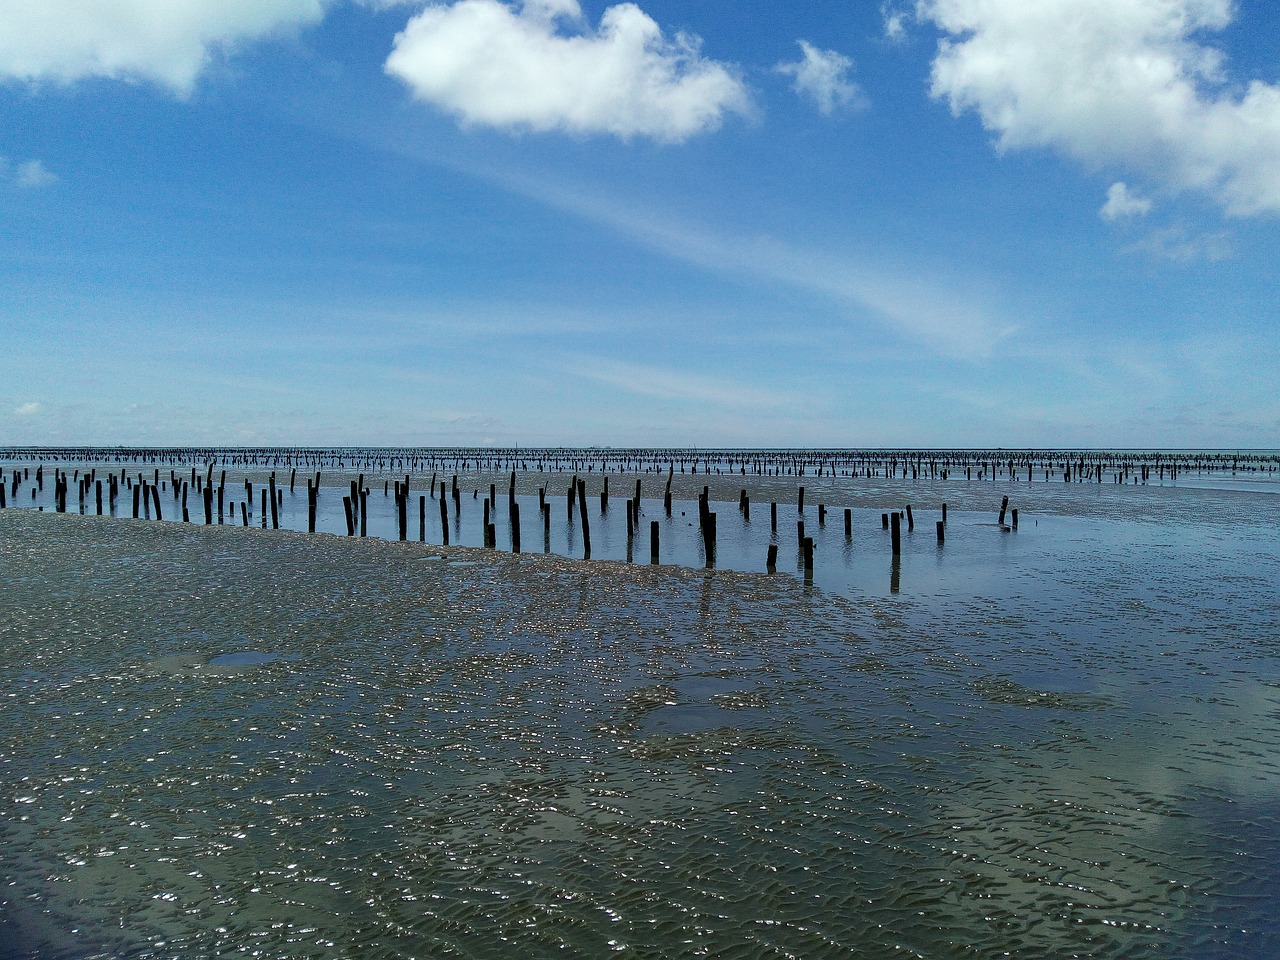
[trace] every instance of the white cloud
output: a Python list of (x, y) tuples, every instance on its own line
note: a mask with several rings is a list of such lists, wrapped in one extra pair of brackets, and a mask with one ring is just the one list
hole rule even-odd
[(1006, 318), (950, 284), (926, 276), (904, 274), (819, 249), (808, 249), (764, 238), (704, 229), (656, 215), (652, 209), (639, 210), (527, 180), (507, 170), (498, 179), (509, 189), (601, 224), (657, 252), (694, 265), (726, 273), (744, 275), (759, 282), (780, 284), (847, 309), (853, 322), (866, 321), (944, 356), (969, 360), (984, 359), (1018, 328)]
[(906, 37), (906, 22), (910, 17), (910, 13), (895, 2), (884, 2), (881, 6), (881, 13), (885, 38), (894, 42), (903, 41)]
[(811, 96), (821, 112), (828, 115), (838, 108), (857, 104), (859, 91), (856, 85), (848, 81), (847, 76), (854, 63), (851, 59), (833, 50), (820, 50), (803, 40), (799, 40), (804, 59), (794, 63), (781, 63), (774, 67), (776, 71), (793, 77), (793, 87), (798, 94)]
[(21, 416), (33, 416), (41, 412), (43, 408), (39, 402), (32, 401), (20, 405), (14, 409), (14, 414)]
[(1184, 265), (1203, 260), (1217, 262), (1227, 259), (1233, 254), (1229, 236), (1226, 232), (1216, 232), (1201, 234), (1190, 234), (1182, 228), (1174, 226), (1153, 231), (1125, 250), (1131, 253), (1138, 253)]
[(67, 84), (88, 77), (153, 81), (186, 96), (216, 51), (228, 51), (240, 42), (259, 39), (281, 30), (320, 21), (327, 0), (5, 0), (0, 5), (0, 79)]
[(50, 185), (58, 181), (58, 177), (47, 169), (39, 159), (33, 159), (20, 164), (17, 168), (14, 177), (15, 183), (21, 187), (34, 189)]
[(1226, 28), (1234, 10), (1229, 0), (922, 0), (917, 13), (951, 35), (941, 41), (933, 67), (932, 94), (948, 101), (956, 114), (973, 108), (1003, 148), (1052, 147), (1093, 166), (1126, 165), (1160, 179), (1175, 189), (1205, 191), (1234, 215), (1280, 214), (1280, 87), (1254, 80), (1240, 91), (1228, 88), (1222, 52), (1194, 41), (1196, 34)]
[(1105, 220), (1111, 221), (1149, 214), (1153, 202), (1132, 192), (1123, 181), (1112, 184), (1107, 193), (1107, 200), (1098, 213)]
[(416, 97), (471, 123), (503, 128), (613, 135), (624, 139), (639, 135), (674, 143), (719, 126), (726, 112), (748, 113), (751, 101), (744, 85), (726, 65), (701, 57), (699, 39), (681, 33), (668, 40), (654, 21), (633, 3), (622, 3), (606, 9), (596, 30), (583, 25), (578, 0), (526, 0), (519, 5), (491, 0), (460, 0), (450, 5), (432, 4), (415, 16), (398, 36), (384, 68), (409, 86)]

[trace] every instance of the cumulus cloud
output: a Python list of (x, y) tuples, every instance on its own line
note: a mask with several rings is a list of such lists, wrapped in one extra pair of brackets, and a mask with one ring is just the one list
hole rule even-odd
[(20, 416), (33, 416), (40, 413), (43, 409), (42, 405), (38, 402), (33, 401), (21, 404), (14, 409), (14, 414)]
[(1100, 210), (1099, 215), (1108, 222), (1148, 214), (1152, 207), (1152, 201), (1131, 192), (1125, 182), (1116, 182), (1108, 189), (1106, 202)]
[(920, 0), (917, 14), (945, 31), (932, 70), (932, 94), (949, 102), (955, 114), (974, 109), (1002, 148), (1051, 147), (1096, 167), (1125, 165), (1162, 180), (1174, 189), (1203, 191), (1235, 215), (1280, 214), (1280, 87), (1255, 80), (1238, 89), (1229, 86), (1222, 52), (1195, 39), (1229, 25), (1234, 8), (1228, 0)]
[(67, 84), (89, 77), (152, 81), (183, 95), (189, 94), (200, 73), (216, 53), (228, 51), (241, 42), (259, 39), (281, 30), (320, 21), (327, 0), (5, 0), (0, 5), (0, 79)]
[(834, 112), (837, 108), (856, 105), (859, 98), (859, 89), (846, 78), (853, 64), (851, 59), (833, 50), (821, 50), (802, 40), (798, 40), (804, 57), (799, 61), (792, 63), (780, 63), (774, 68), (778, 72), (793, 77), (793, 87), (798, 94), (811, 97), (822, 113), (828, 115)]
[(638, 135), (675, 143), (719, 126), (726, 112), (748, 113), (751, 101), (744, 85), (728, 66), (701, 56), (699, 39), (681, 33), (668, 40), (657, 23), (633, 3), (609, 6), (596, 29), (584, 24), (579, 0), (526, 0), (519, 4), (487, 0), (460, 0), (451, 4), (432, 4), (413, 17), (397, 37), (384, 69), (406, 83), (417, 98), (457, 116), (464, 122), (501, 128), (613, 135), (625, 139)]

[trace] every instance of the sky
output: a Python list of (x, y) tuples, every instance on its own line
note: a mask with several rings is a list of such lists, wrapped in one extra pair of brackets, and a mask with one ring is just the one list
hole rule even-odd
[(759, 0), (640, 0), (639, 4), (569, 0), (0, 0), (0, 445), (547, 445), (757, 447), (1280, 447), (1280, 7), (1271, 0)]

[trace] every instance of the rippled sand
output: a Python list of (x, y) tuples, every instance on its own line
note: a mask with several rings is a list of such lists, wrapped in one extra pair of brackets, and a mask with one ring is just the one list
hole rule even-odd
[[(578, 561), (291, 533), (0, 511), (0, 783), (1, 957), (462, 957), (619, 956), (814, 957), (1183, 957), (1274, 956), (1280, 739), (1274, 596), (1263, 580), (1186, 601), (1195, 574), (1162, 569), (1153, 593), (1127, 568), (1086, 576), (1054, 607), (1021, 610), (976, 598), (927, 605), (842, 598), (785, 577)], [(1238, 596), (1250, 606), (1215, 619)]]

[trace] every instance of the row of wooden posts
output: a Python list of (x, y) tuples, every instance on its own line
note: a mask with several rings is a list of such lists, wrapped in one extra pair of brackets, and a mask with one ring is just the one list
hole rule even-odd
[[(219, 524), (225, 515), (226, 470), (222, 470), (215, 485), (212, 464), (201, 477), (193, 466), (188, 479), (169, 471), (175, 499), (180, 502), (183, 522), (189, 522), (187, 495), (192, 488), (201, 495), (205, 524), (213, 525), (215, 499)], [(136, 484), (125, 472), (107, 474), (105, 491), (110, 512), (114, 515), (121, 483), (132, 490), (132, 517), (163, 520), (160, 492), (163, 484), (157, 467), (149, 480), (139, 473)], [(591, 557), (591, 534), (585, 479), (574, 474), (566, 491), (567, 518), (571, 524), (578, 517), (585, 559)], [(367, 536), (368, 491), (362, 473), (342, 498), (348, 536)], [(453, 499), (455, 518), (461, 514), (461, 494), (456, 473), (448, 484), (433, 473), (429, 494), (434, 501), (438, 482), (441, 541), (448, 546), (450, 541), (447, 499)], [(710, 510), (709, 487), (704, 486), (698, 498), (699, 529), (707, 567), (715, 564), (717, 533), (716, 513)], [(278, 529), (283, 496), (273, 471), (261, 492), (261, 525)], [(909, 532), (914, 530), (914, 514), (911, 504), (905, 510), (882, 514), (882, 527), (890, 531), (893, 557), (901, 555), (901, 528), (904, 517)], [(508, 522), (513, 553), (521, 553), (521, 517), (516, 495), (516, 472), (512, 470), (508, 487)], [(411, 480), (407, 474), (402, 482), (396, 479), (394, 489), (399, 540), (407, 540)], [(81, 512), (90, 488), (95, 491), (97, 512), (103, 514), (104, 481), (95, 470), (75, 475)], [(496, 548), (496, 484), (492, 483), (484, 502), (483, 539), (485, 547)], [(641, 480), (636, 478), (634, 496), (626, 500), (628, 547), (640, 531)], [(806, 535), (804, 516), (797, 518), (797, 540), (805, 573), (811, 575), (814, 564), (814, 539)], [(308, 533), (315, 533), (321, 475), (306, 478), (308, 503)], [(55, 468), (55, 509), (66, 513), (70, 476)], [(1009, 497), (1003, 496), (998, 521), (1003, 530), (1018, 529), (1018, 509), (1009, 510)], [(539, 512), (545, 537), (550, 535), (551, 509), (545, 485), (539, 489)], [(656, 519), (649, 524), (651, 563), (660, 562), (660, 524)], [(0, 509), (6, 506), (6, 485), (14, 498), (24, 474), (15, 469), (9, 486), (0, 478)], [(245, 478), (245, 499), (239, 503), (241, 524), (249, 526), (248, 505), (253, 503), (253, 483)], [(427, 496), (418, 496), (418, 539), (426, 540)], [(663, 499), (666, 517), (672, 516), (672, 482), (674, 471), (669, 469)], [(948, 505), (944, 503), (936, 527), (937, 544), (944, 544)], [(743, 487), (737, 506), (744, 519), (750, 521), (750, 497)], [(777, 567), (778, 544), (769, 544), (765, 567), (772, 573)], [(601, 512), (608, 511), (610, 479), (605, 475), (600, 496)], [(843, 509), (845, 538), (852, 537), (852, 508)], [(44, 487), (43, 467), (38, 465), (31, 498)], [(778, 534), (777, 501), (770, 503), (771, 533)], [(805, 487), (798, 487), (798, 512), (804, 514)], [(818, 504), (818, 524), (825, 524), (826, 504)], [(289, 480), (290, 494), (294, 492), (298, 471), (293, 468)], [(384, 494), (389, 495), (389, 481), (384, 481)]]

